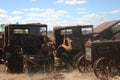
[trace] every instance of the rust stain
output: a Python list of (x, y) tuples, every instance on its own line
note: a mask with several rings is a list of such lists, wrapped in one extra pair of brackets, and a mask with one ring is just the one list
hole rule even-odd
[(111, 21), (105, 22), (101, 24), (94, 29), (94, 33), (98, 33), (98, 34), (106, 29), (111, 27), (115, 25), (120, 22), (120, 20), (115, 20)]

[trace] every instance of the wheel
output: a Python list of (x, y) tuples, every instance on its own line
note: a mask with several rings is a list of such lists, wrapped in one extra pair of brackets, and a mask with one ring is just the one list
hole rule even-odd
[(100, 79), (108, 79), (108, 76), (110, 72), (109, 67), (109, 63), (106, 58), (102, 57), (102, 58), (97, 59), (94, 64), (93, 69), (94, 67), (94, 72), (95, 76), (99, 78)]
[(111, 77), (113, 77), (117, 75), (119, 75), (120, 71), (120, 68), (118, 64), (116, 64), (115, 60), (110, 60), (109, 63), (109, 72), (111, 73), (109, 73)]
[(73, 62), (73, 67), (76, 68), (77, 68), (77, 64), (79, 57), (83, 55), (83, 52), (79, 52), (77, 55), (73, 56), (73, 60), (72, 58)]
[(89, 72), (91, 70), (90, 66), (91, 68), (91, 63), (89, 61), (85, 60), (85, 55), (82, 55), (78, 60), (77, 65), (77, 69), (78, 67), (79, 72), (86, 73), (84, 72)]

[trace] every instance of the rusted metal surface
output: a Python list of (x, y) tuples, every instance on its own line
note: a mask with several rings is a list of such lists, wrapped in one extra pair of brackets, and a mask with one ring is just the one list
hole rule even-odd
[(55, 30), (67, 29), (75, 27), (87, 28), (89, 26), (94, 26), (92, 25), (78, 25), (74, 26), (56, 26), (52, 29)]
[[(101, 40), (103, 41), (98, 40), (91, 42), (86, 42), (86, 50), (85, 59), (86, 61), (90, 61), (92, 64), (90, 65), (93, 65), (95, 75), (99, 78), (103, 78), (106, 77), (106, 79), (109, 75), (107, 74), (113, 74), (112, 71), (109, 70), (113, 68), (118, 71), (117, 72), (119, 75), (119, 71), (120, 67), (119, 68), (120, 62), (119, 63), (120, 57), (120, 53), (119, 55), (120, 49), (120, 39), (116, 39), (114, 40)], [(107, 75), (105, 76), (99, 76), (101, 75)], [(99, 72), (98, 70), (99, 68)]]
[[(109, 59), (113, 59), (111, 58), (115, 59), (115, 55), (117, 59), (118, 57), (116, 56), (119, 56), (120, 57), (119, 53), (120, 51), (120, 41), (117, 41), (110, 40), (106, 41), (102, 41), (94, 42), (93, 45), (93, 50), (94, 50), (92, 54), (93, 56), (93, 60), (96, 60), (94, 58), (96, 57), (94, 56), (100, 55), (97, 57), (105, 57)], [(97, 49), (98, 50), (97, 54), (95, 50)], [(101, 52), (98, 51), (103, 51)], [(95, 48), (96, 48), (96, 49), (95, 49)]]
[[(41, 61), (40, 60), (42, 61), (47, 59), (46, 58), (49, 58), (48, 62), (49, 61), (53, 58), (52, 50), (53, 52), (52, 45), (53, 45), (51, 41), (47, 36), (47, 25), (45, 24), (35, 23), (37, 24), (9, 24), (5, 25), (4, 43), (3, 51), (4, 55), (3, 54), (4, 58), (6, 67), (8, 67), (8, 70), (11, 72), (23, 72), (24, 70), (24, 62), (23, 64), (24, 59), (33, 65), (39, 65), (36, 63)], [(29, 57), (29, 56), (34, 58), (34, 61), (30, 60)], [(25, 57), (27, 58), (23, 58), (23, 55), (27, 56)], [(38, 61), (38, 57), (34, 57), (36, 56), (40, 56)], [(40, 59), (44, 58), (43, 60)], [(18, 70), (16, 69), (17, 67), (18, 69)], [(19, 65), (21, 66), (16, 66)], [(25, 64), (27, 64), (26, 62)]]
[[(72, 32), (70, 40), (72, 38), (73, 45), (75, 45), (75, 44), (79, 46), (79, 47), (76, 48), (79, 48), (81, 46), (77, 44), (81, 44), (81, 43), (80, 39), (81, 41), (83, 37), (83, 39), (88, 36), (82, 34), (82, 27), (83, 29), (86, 28), (93, 28), (93, 25), (78, 25), (76, 26), (55, 26), (53, 30), (54, 34), (54, 41), (56, 48), (63, 43), (63, 39), (64, 35), (68, 35), (65, 33), (63, 35), (62, 31), (67, 30), (71, 30), (69, 29), (73, 30), (73, 34)], [(87, 37), (85, 41), (88, 39)], [(73, 48), (75, 48), (74, 46)], [(91, 33), (92, 33), (92, 32), (91, 31)], [(61, 33), (62, 33), (62, 34), (61, 35)], [(89, 36), (89, 38), (90, 38), (90, 37)]]
[(119, 63), (120, 57), (120, 53), (119, 55), (120, 49), (120, 23), (119, 25), (120, 21), (120, 20), (116, 20), (112, 21), (106, 22), (102, 24), (96, 28), (94, 29), (94, 33), (95, 33), (98, 35), (94, 35), (94, 40), (88, 40), (85, 44), (85, 54), (78, 59), (78, 68), (80, 72), (83, 72), (88, 71), (88, 70), (90, 67), (92, 65), (94, 72), (96, 76), (97, 77), (101, 79), (105, 78), (106, 80), (110, 75), (107, 74), (112, 74), (112, 73), (111, 69), (116, 70), (116, 73), (119, 74), (120, 66), (119, 68), (120, 64), (120, 61)]
[(30, 24), (7, 24), (3, 25), (6, 27), (9, 26), (13, 27), (13, 28), (17, 26), (19, 28), (21, 25), (24, 29), (24, 25), (26, 29), (27, 25), (29, 27), (46, 27), (47, 25), (46, 24), (36, 23), (32, 23)]
[(115, 20), (111, 21), (105, 22), (100, 25), (94, 29), (94, 38), (95, 40), (102, 39), (100, 40), (105, 39), (110, 39), (116, 34), (120, 32), (120, 23), (119, 25), (120, 21), (120, 20)]
[(0, 37), (0, 48), (3, 48), (4, 41), (3, 37), (4, 39), (3, 34), (1, 34)]
[(0, 48), (3, 48), (3, 44), (4, 42), (2, 38), (0, 38)]
[(94, 33), (100, 34), (98, 33), (100, 33), (108, 28), (109, 28), (115, 25), (120, 22), (120, 20), (115, 20), (111, 21), (105, 22), (101, 24), (94, 29)]
[(110, 59), (114, 58), (115, 59), (114, 55), (115, 57), (117, 54), (120, 58), (120, 53), (119, 55), (120, 49), (119, 50), (120, 46), (120, 40), (105, 40), (103, 41), (97, 40), (92, 42), (88, 41), (87, 41), (85, 45), (87, 49), (88, 46), (91, 50), (91, 54), (90, 52), (91, 56), (92, 63), (93, 62), (97, 59), (101, 57), (105, 57)]
[[(83, 53), (80, 52), (84, 51), (84, 43), (90, 38), (92, 38), (93, 26), (94, 25), (77, 25), (75, 26), (60, 26), (54, 27), (55, 46), (57, 51), (57, 57), (61, 59), (65, 64), (66, 65), (67, 63), (67, 67), (69, 65), (75, 64), (78, 57), (79, 56)], [(90, 32), (92, 33), (89, 33)]]

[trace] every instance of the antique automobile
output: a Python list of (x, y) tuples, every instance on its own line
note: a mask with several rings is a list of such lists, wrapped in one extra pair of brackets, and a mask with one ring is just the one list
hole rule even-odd
[(56, 54), (57, 58), (59, 58), (62, 63), (62, 65), (64, 65), (66, 67), (72, 67), (76, 65), (76, 62), (79, 56), (83, 54), (82, 53), (86, 50), (85, 49), (84, 45), (85, 43), (88, 39), (92, 38), (93, 26), (94, 25), (78, 25), (76, 26), (68, 26), (62, 27), (64, 26), (58, 26), (54, 27), (54, 36), (55, 40), (54, 43), (55, 41)]
[[(14, 72), (22, 72), (27, 71), (28, 67), (33, 65), (41, 67), (41, 65), (46, 64), (46, 65), (51, 64), (52, 58), (53, 58), (52, 56), (51, 47), (52, 43), (51, 45), (51, 41), (47, 36), (47, 25), (45, 24), (38, 23), (34, 24), (34, 23), (32, 24), (8, 24), (3, 27), (5, 27), (4, 42), (3, 50), (2, 53), (3, 51), (3, 56), (5, 67), (5, 71)], [(46, 68), (45, 66), (44, 68)]]
[(111, 39), (115, 34), (119, 33), (120, 29), (120, 20), (114, 20), (110, 21), (104, 22), (103, 23), (95, 27), (93, 31), (94, 35), (94, 39), (96, 40), (103, 39)]
[(80, 72), (88, 72), (92, 70), (92, 67), (96, 76), (97, 77), (101, 79), (105, 78), (107, 79), (114, 71), (118, 71), (115, 73), (118, 74), (120, 73), (120, 61), (119, 63), (120, 57), (120, 53), (119, 55), (120, 49), (120, 40), (106, 40), (102, 41), (95, 41), (91, 42), (91, 41), (86, 42), (85, 46), (86, 50), (85, 55), (82, 55), (79, 59), (79, 61), (78, 68)]
[[(115, 24), (113, 25), (111, 23), (107, 23), (112, 25), (113, 26), (109, 26), (109, 28), (105, 28), (110, 30), (104, 30), (106, 31), (110, 31), (110, 33), (105, 32), (108, 34), (105, 36), (105, 35), (102, 36), (101, 34), (102, 39), (104, 36), (104, 39), (92, 40), (88, 40), (85, 44), (85, 54), (80, 57), (79, 57), (77, 65), (79, 71), (82, 72), (87, 72), (92, 70), (93, 68), (95, 76), (101, 79), (105, 78), (106, 79), (116, 71), (116, 74), (119, 74), (120, 72), (120, 61), (119, 63), (120, 57), (120, 24), (117, 22), (120, 22), (120, 21), (113, 21), (111, 22)], [(106, 36), (108, 35), (109, 37), (110, 38), (106, 37)], [(105, 25), (101, 27), (106, 27)], [(102, 33), (103, 32), (99, 33), (102, 34)], [(100, 31), (100, 28), (99, 29)]]

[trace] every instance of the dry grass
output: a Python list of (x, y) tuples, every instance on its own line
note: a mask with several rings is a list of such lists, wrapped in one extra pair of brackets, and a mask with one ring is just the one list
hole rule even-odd
[[(4, 66), (0, 67), (0, 80), (100, 80), (98, 79), (97, 79), (93, 73), (92, 72), (88, 73), (83, 73), (85, 74), (79, 73), (79, 71), (78, 70), (74, 70), (70, 72), (60, 71), (49, 73), (38, 73), (40, 72), (36, 73), (31, 73), (27, 74), (29, 73), (24, 74), (26, 73), (19, 74), (5, 73), (2, 72), (3, 67)], [(120, 80), (120, 77), (118, 76), (113, 77), (115, 78), (109, 79), (112, 80)], [(48, 34), (48, 38), (49, 36), (53, 41), (53, 36), (52, 32)]]
[(27, 78), (29, 77), (24, 74), (14, 74), (4, 73), (0, 73), (0, 80), (30, 80)]
[(54, 36), (52, 31), (50, 31), (48, 32), (48, 36), (53, 42), (54, 40)]
[[(74, 70), (70, 71), (69, 72), (64, 70), (52, 72), (51, 73), (45, 72), (47, 73), (43, 72), (45, 73), (40, 72), (32, 73), (23, 73), (19, 74), (15, 73), (16, 74), (8, 73), (3, 72), (3, 70), (4, 66), (2, 65), (0, 65), (0, 80), (100, 80), (96, 78), (93, 72), (87, 73), (79, 73), (79, 71), (78, 70)], [(115, 78), (111, 78), (108, 80), (120, 80), (120, 77), (118, 76), (113, 77)]]
[(37, 73), (23, 74), (16, 74), (4, 73), (0, 73), (0, 80), (97, 80), (99, 79), (95, 78), (96, 77), (92, 75), (94, 74), (82, 74), (77, 71), (75, 71), (71, 72), (67, 73), (69, 72), (62, 72), (48, 73)]
[[(18, 74), (6, 73), (2, 73), (1, 71), (0, 76), (0, 80), (100, 80), (96, 78), (92, 72), (91, 73), (87, 73), (83, 74), (78, 72), (77, 70), (74, 70), (70, 72), (65, 72), (61, 71), (61, 72), (47, 73), (36, 73), (22, 74)], [(120, 77), (118, 76), (115, 77), (109, 80), (120, 80)]]

